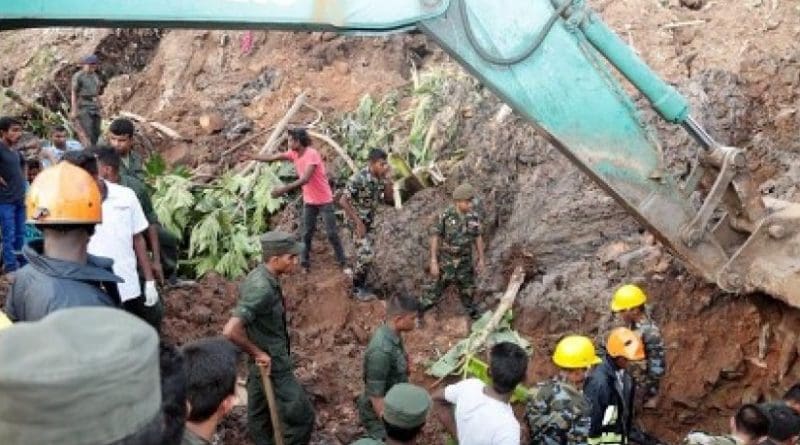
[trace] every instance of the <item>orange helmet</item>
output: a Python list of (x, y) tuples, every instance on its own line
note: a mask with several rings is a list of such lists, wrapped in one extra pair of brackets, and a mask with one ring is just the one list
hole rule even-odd
[(611, 331), (608, 338), (606, 347), (608, 354), (612, 357), (623, 357), (632, 361), (639, 361), (645, 359), (644, 345), (639, 335), (627, 328), (623, 327), (618, 327)]
[(32, 183), (29, 190), (26, 203), (28, 223), (45, 225), (66, 224), (98, 224), (102, 222), (102, 200), (100, 191), (96, 182), (86, 171), (67, 162), (61, 162), (56, 165), (43, 170)]

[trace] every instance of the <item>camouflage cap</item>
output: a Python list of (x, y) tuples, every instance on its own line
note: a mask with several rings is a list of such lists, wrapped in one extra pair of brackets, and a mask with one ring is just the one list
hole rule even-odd
[(426, 390), (416, 385), (405, 383), (400, 383), (393, 386), (386, 394), (384, 398), (384, 410), (383, 417), (386, 422), (394, 426), (402, 428), (415, 428), (425, 423), (428, 412), (431, 406), (431, 400)]
[(262, 235), (260, 239), (263, 255), (267, 258), (287, 254), (300, 254), (303, 248), (303, 243), (295, 241), (294, 237), (288, 233), (280, 231), (271, 231)]
[(456, 188), (451, 196), (455, 200), (469, 200), (475, 197), (476, 191), (471, 185), (467, 183), (463, 183)]
[(59, 310), (37, 322), (19, 323), (0, 332), (0, 444), (50, 444), (84, 445), (112, 443), (138, 431), (161, 412), (161, 397), (159, 367), (159, 342), (157, 332), (143, 321), (119, 309), (96, 307), (86, 307)]

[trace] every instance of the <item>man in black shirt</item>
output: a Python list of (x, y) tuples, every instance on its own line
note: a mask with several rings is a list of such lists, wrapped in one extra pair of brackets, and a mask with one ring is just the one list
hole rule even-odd
[(23, 247), (25, 228), (25, 180), (21, 166), (20, 154), (12, 148), (22, 135), (22, 124), (17, 120), (10, 117), (0, 117), (0, 227), (2, 231), (2, 255), (5, 273), (13, 273), (24, 264), (24, 259), (16, 256)]

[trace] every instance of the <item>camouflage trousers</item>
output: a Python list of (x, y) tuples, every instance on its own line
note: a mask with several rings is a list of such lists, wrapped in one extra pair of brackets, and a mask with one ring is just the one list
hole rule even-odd
[(631, 372), (640, 389), (639, 393), (645, 402), (646, 401), (656, 396), (659, 392), (660, 382), (661, 378), (650, 373), (647, 368), (647, 361), (642, 361), (640, 362), (635, 362), (631, 367)]
[(461, 302), (468, 314), (472, 317), (477, 316), (477, 308), (474, 302), (473, 297), (475, 285), (475, 278), (472, 255), (459, 256), (441, 255), (438, 260), (439, 264), (439, 278), (433, 283), (428, 288), (420, 299), (420, 303), (423, 310), (427, 310), (437, 304), (443, 296), (445, 290), (451, 285), (456, 286)]
[(355, 238), (355, 259), (353, 271), (353, 281), (355, 286), (363, 286), (366, 282), (368, 269), (374, 258), (373, 242), (369, 233), (364, 238)]

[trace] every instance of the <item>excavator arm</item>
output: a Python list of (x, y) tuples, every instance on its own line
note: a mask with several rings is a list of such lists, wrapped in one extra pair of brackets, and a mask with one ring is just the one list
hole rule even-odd
[[(728, 292), (763, 291), (800, 308), (800, 237), (797, 233), (800, 205), (762, 199), (749, 174), (744, 151), (719, 144), (692, 119), (687, 100), (661, 79), (581, 0), (280, 0), (0, 0), (0, 29), (48, 26), (142, 27), (241, 29), (274, 29), (369, 34), (401, 31), (416, 28), (426, 34), (515, 110), (535, 125), (539, 132), (660, 239), (696, 273)], [(620, 75), (639, 91), (664, 120), (681, 126), (697, 140), (700, 161), (686, 182), (680, 182), (665, 170), (661, 144), (618, 79)], [(709, 184), (701, 208), (693, 207), (689, 198), (702, 182)]]

